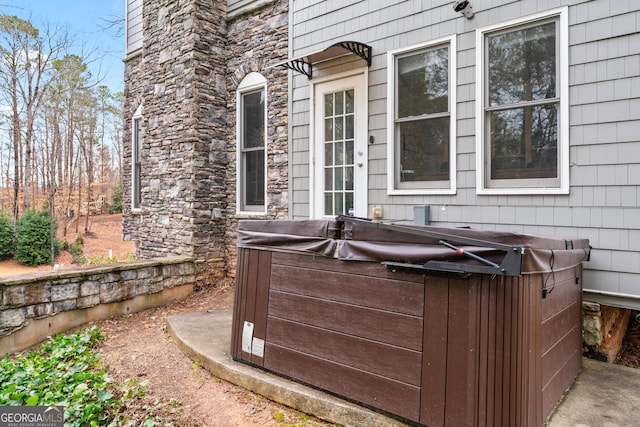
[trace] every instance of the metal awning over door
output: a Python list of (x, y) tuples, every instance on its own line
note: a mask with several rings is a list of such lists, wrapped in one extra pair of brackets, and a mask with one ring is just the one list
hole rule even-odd
[(342, 41), (333, 44), (325, 49), (308, 54), (303, 55), (274, 64), (273, 66), (283, 66), (306, 75), (310, 79), (312, 79), (313, 69), (313, 64), (337, 58), (343, 56), (353, 54), (357, 56), (366, 62), (369, 67), (371, 64), (371, 46), (360, 42), (352, 41)]

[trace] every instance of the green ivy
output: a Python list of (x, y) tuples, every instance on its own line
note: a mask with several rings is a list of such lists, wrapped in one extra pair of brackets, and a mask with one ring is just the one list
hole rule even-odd
[(0, 406), (62, 405), (65, 409), (65, 426), (110, 426), (121, 425), (117, 410), (129, 399), (144, 395), (146, 391), (146, 385), (130, 380), (120, 391), (107, 375), (101, 363), (99, 354), (91, 350), (101, 338), (101, 332), (97, 327), (93, 326), (82, 331), (69, 335), (60, 334), (56, 338), (45, 343), (38, 350), (31, 350), (12, 359), (7, 355), (0, 362)]

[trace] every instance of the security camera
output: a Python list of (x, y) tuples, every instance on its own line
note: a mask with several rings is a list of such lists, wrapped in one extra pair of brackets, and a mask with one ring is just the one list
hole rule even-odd
[(462, 13), (467, 19), (471, 19), (474, 15), (473, 9), (469, 1), (467, 0), (455, 0), (453, 6), (454, 11)]

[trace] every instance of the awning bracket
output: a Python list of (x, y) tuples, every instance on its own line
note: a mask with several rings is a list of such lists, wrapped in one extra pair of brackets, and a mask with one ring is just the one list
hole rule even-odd
[(308, 62), (301, 59), (294, 59), (283, 64), (281, 64), (292, 70), (296, 71), (307, 76), (310, 80), (312, 77), (312, 64)]
[(356, 55), (362, 59), (366, 62), (368, 66), (371, 66), (371, 46), (360, 42), (352, 41), (344, 41), (333, 44), (332, 46), (339, 46), (347, 50)]

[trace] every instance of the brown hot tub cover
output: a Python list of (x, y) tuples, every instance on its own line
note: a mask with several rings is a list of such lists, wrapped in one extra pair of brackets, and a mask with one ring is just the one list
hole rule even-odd
[[(424, 264), (431, 260), (456, 262), (464, 272), (465, 266), (476, 266), (480, 263), (439, 243), (444, 235), (447, 242), (454, 244), (460, 241), (473, 240), (479, 241), (481, 245), (455, 245), (467, 253), (471, 253), (498, 264), (505, 253), (491, 244), (510, 247), (521, 255), (522, 262), (519, 274), (550, 273), (572, 268), (588, 259), (591, 248), (587, 239), (571, 239), (506, 232), (476, 230), (465, 228), (449, 228), (407, 225), (395, 226), (391, 229), (386, 229), (384, 224), (354, 219), (342, 220), (298, 220), (240, 221), (237, 242), (239, 247), (277, 251), (314, 254), (346, 261), (367, 261)], [(422, 232), (438, 236), (438, 238), (417, 234)]]

